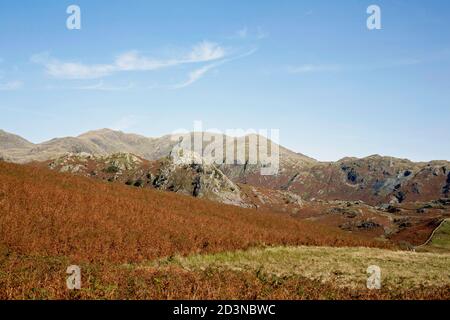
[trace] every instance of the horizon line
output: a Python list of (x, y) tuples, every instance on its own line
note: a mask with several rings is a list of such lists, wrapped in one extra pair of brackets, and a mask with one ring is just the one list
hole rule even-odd
[[(420, 164), (420, 163), (443, 162), (450, 162), (450, 160), (443, 159), (423, 160), (411, 160), (411, 158), (386, 155), (375, 153), (360, 157), (354, 156), (346, 156), (341, 158), (337, 160), (320, 160), (314, 157), (312, 157), (301, 152), (297, 151), (278, 143), (279, 146), (291, 152), (305, 156), (320, 163), (335, 163), (340, 162), (347, 159), (352, 159), (361, 160), (370, 158), (374, 157), (387, 158), (410, 161), (410, 162)], [(157, 136), (147, 136), (139, 133), (133, 132), (128, 132), (121, 130), (117, 130), (109, 128), (94, 129), (85, 131), (77, 135), (71, 135), (56, 137), (40, 142), (34, 142), (30, 140), (22, 135), (15, 133), (10, 132), (0, 128), (0, 130), (8, 134), (14, 135), (19, 137), (34, 145), (38, 145), (46, 143), (56, 139), (73, 138), (78, 138), (83, 135), (96, 132), (107, 131), (126, 134), (129, 135), (135, 135), (140, 136), (147, 139), (160, 139), (167, 136), (174, 135), (172, 134), (165, 134)], [(221, 134), (224, 136), (233, 138), (237, 139), (249, 136), (253, 134), (245, 134), (241, 136), (229, 136), (222, 132), (218, 133), (213, 131), (189, 131), (183, 134), (203, 133), (202, 134), (208, 133), (212, 133)], [(262, 135), (255, 133), (258, 137), (261, 136), (270, 141), (272, 141), (271, 139)]]

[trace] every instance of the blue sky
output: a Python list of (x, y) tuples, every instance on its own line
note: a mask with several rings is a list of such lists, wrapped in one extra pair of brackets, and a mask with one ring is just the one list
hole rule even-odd
[[(181, 128), (192, 129), (194, 120), (201, 120), (205, 129), (280, 129), (280, 144), (321, 160), (336, 160), (345, 156), (389, 155), (416, 160), (450, 159), (449, 139), (450, 135), (450, 2), (446, 0), (417, 1), (413, 0), (366, 1), (362, 0), (268, 1), (139, 1), (72, 0), (68, 1), (1, 0), (0, 5), (0, 128), (20, 135), (34, 142), (40, 142), (54, 137), (73, 136), (89, 130), (107, 127), (150, 136), (160, 136)], [(367, 6), (375, 4), (381, 7), (382, 30), (367, 30)], [(81, 9), (81, 30), (68, 30), (66, 7), (76, 3)]]

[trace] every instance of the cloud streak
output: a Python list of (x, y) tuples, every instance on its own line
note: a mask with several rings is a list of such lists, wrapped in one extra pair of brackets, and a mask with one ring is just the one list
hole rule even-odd
[(253, 54), (258, 50), (255, 48), (238, 56), (232, 57), (234, 58), (224, 59), (215, 63), (207, 65), (201, 68), (195, 70), (189, 73), (188, 78), (186, 81), (176, 85), (172, 86), (172, 89), (181, 89), (189, 86), (193, 84), (199, 80), (211, 70), (216, 68), (226, 63), (236, 60), (244, 58)]
[(216, 43), (204, 41), (196, 45), (186, 54), (180, 57), (165, 59), (160, 59), (144, 56), (136, 51), (129, 51), (120, 55), (110, 64), (94, 64), (90, 65), (79, 62), (65, 62), (50, 57), (47, 53), (39, 54), (32, 56), (31, 61), (43, 65), (47, 74), (55, 78), (62, 79), (96, 79), (106, 77), (118, 72), (133, 71), (151, 71), (186, 64), (192, 64), (205, 62), (209, 62), (221, 59), (226, 56), (226, 50)]
[(216, 65), (215, 64), (211, 64), (198, 69), (193, 71), (189, 73), (188, 78), (189, 79), (184, 82), (173, 86), (173, 89), (179, 89), (187, 87), (191, 85), (203, 77), (207, 72), (216, 67)]

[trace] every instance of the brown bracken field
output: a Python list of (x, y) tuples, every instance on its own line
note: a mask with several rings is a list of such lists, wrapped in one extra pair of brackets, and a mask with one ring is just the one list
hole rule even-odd
[[(394, 249), (390, 244), (345, 233), (339, 230), (273, 213), (229, 206), (176, 194), (147, 189), (138, 189), (55, 172), (32, 165), (16, 165), (0, 161), (0, 299), (256, 299), (450, 299), (450, 286), (420, 287), (415, 290), (373, 291), (338, 286), (331, 281), (325, 283), (298, 275), (282, 275), (267, 274), (258, 270), (219, 270), (212, 268), (190, 270), (170, 261), (174, 258), (277, 246), (375, 247), (389, 250)], [(66, 287), (66, 267), (76, 264), (82, 269), (82, 290), (69, 291)], [(162, 259), (168, 263), (155, 265), (150, 262)]]

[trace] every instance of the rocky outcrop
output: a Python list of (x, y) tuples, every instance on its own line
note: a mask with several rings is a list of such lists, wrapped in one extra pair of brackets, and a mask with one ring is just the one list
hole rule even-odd
[(129, 153), (119, 153), (107, 156), (97, 156), (87, 153), (69, 153), (46, 163), (50, 169), (119, 183), (142, 188), (152, 188), (185, 194), (191, 196), (208, 199), (222, 203), (244, 207), (252, 206), (242, 199), (240, 188), (224, 175), (216, 166), (203, 164), (201, 157), (180, 149), (178, 154), (173, 153), (168, 157), (155, 162), (151, 162)]
[(219, 169), (215, 165), (205, 164), (202, 158), (196, 154), (182, 149), (178, 149), (165, 159), (161, 161), (158, 171), (155, 174), (154, 186), (159, 189), (172, 191), (194, 196), (194, 197), (205, 198), (223, 203), (245, 207), (251, 206), (243, 200), (239, 187), (234, 183)]
[(450, 171), (447, 176), (446, 183), (443, 188), (443, 194), (447, 197), (449, 196), (450, 190)]
[(370, 230), (375, 229), (381, 227), (378, 223), (370, 220), (365, 220), (363, 221), (351, 222), (347, 222), (341, 225), (340, 224), (340, 228), (347, 231), (364, 230)]

